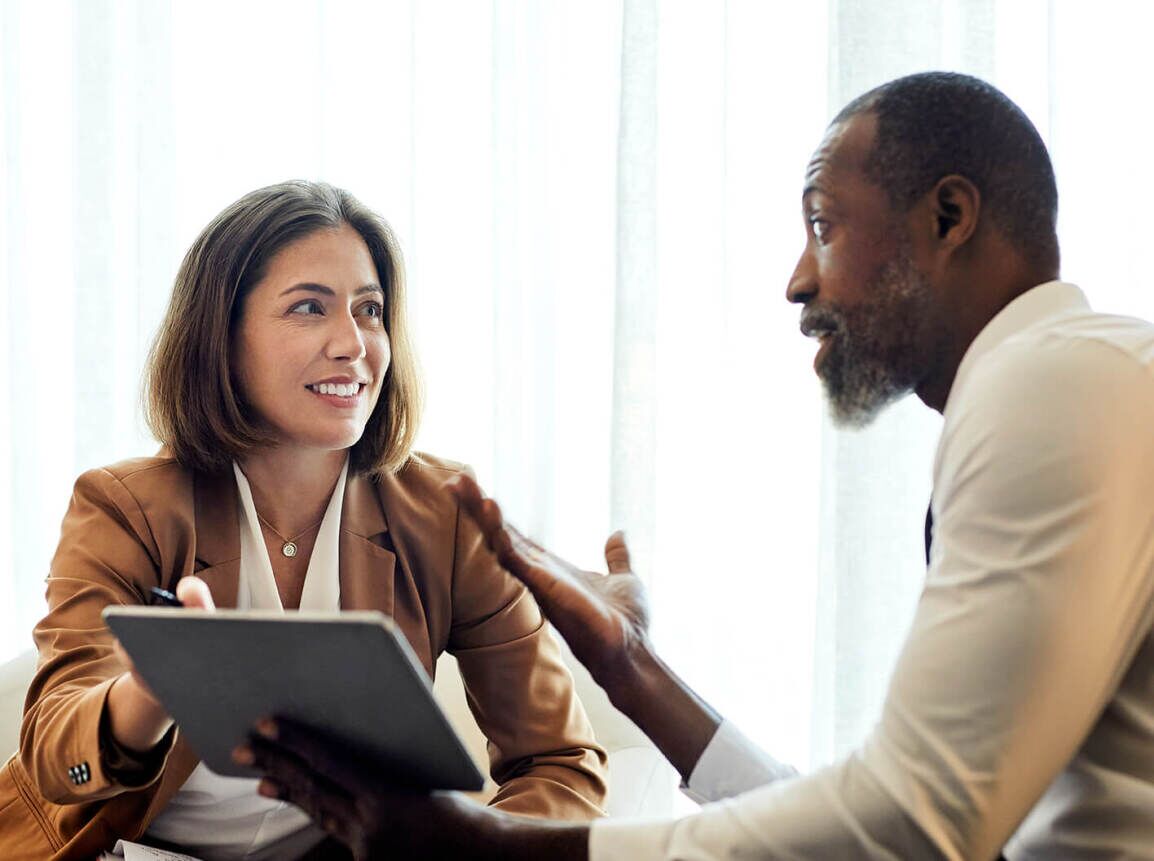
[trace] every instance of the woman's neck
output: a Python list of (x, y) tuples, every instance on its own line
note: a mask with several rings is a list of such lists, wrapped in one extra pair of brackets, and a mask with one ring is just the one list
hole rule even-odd
[(253, 452), (239, 459), (239, 464), (249, 483), (257, 511), (276, 531), (284, 535), (294, 535), (320, 520), (323, 516), (347, 457), (347, 451), (322, 452), (280, 447)]

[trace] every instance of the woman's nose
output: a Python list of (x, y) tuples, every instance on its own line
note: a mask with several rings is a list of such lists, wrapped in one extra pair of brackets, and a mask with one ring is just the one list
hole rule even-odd
[(326, 353), (329, 358), (336, 360), (355, 361), (364, 357), (366, 353), (364, 337), (356, 318), (350, 314), (342, 314), (332, 318), (332, 329), (328, 343)]

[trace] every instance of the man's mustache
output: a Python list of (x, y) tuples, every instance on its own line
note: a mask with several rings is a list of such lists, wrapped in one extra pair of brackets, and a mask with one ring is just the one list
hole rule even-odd
[(829, 333), (833, 333), (843, 328), (844, 322), (844, 316), (838, 310), (828, 307), (819, 307), (811, 305), (802, 310), (798, 326), (805, 337), (817, 337)]

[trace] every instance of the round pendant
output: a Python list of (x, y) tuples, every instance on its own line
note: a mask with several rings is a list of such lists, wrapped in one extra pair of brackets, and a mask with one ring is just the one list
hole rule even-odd
[(282, 547), (282, 554), (286, 557), (292, 558), (296, 556), (298, 551), (296, 544), (291, 541), (286, 541)]

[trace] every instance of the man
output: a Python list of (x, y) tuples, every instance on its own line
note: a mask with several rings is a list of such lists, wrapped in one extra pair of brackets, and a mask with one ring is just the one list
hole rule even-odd
[(577, 571), (504, 525), (498, 508), (466, 480), (455, 489), (508, 570), (528, 584), (548, 616), (618, 707), (646, 731), (700, 797), (728, 799), (678, 821), (555, 826), (502, 817), (450, 794), (416, 797), (390, 793), (331, 744), (289, 722), (267, 723), (247, 751), (267, 772), (266, 790), (299, 804), (365, 857), (648, 858), (993, 858), (1003, 846), (1009, 859), (1154, 857), (1154, 431), (1154, 326), (1093, 313), (1076, 287), (1057, 281), (1056, 188), (1046, 148), (1028, 119), (998, 90), (967, 76), (931, 72), (892, 81), (854, 101), (836, 117), (808, 167), (802, 201), (808, 241), (786, 293), (802, 306), (801, 329), (821, 342), (815, 364), (838, 422), (858, 426), (910, 390), (945, 417), (934, 473), (932, 551), (925, 585), (877, 727), (856, 752), (824, 770), (799, 778), (754, 749), (664, 666), (647, 639), (643, 597), (619, 534), (607, 543), (608, 578)]

